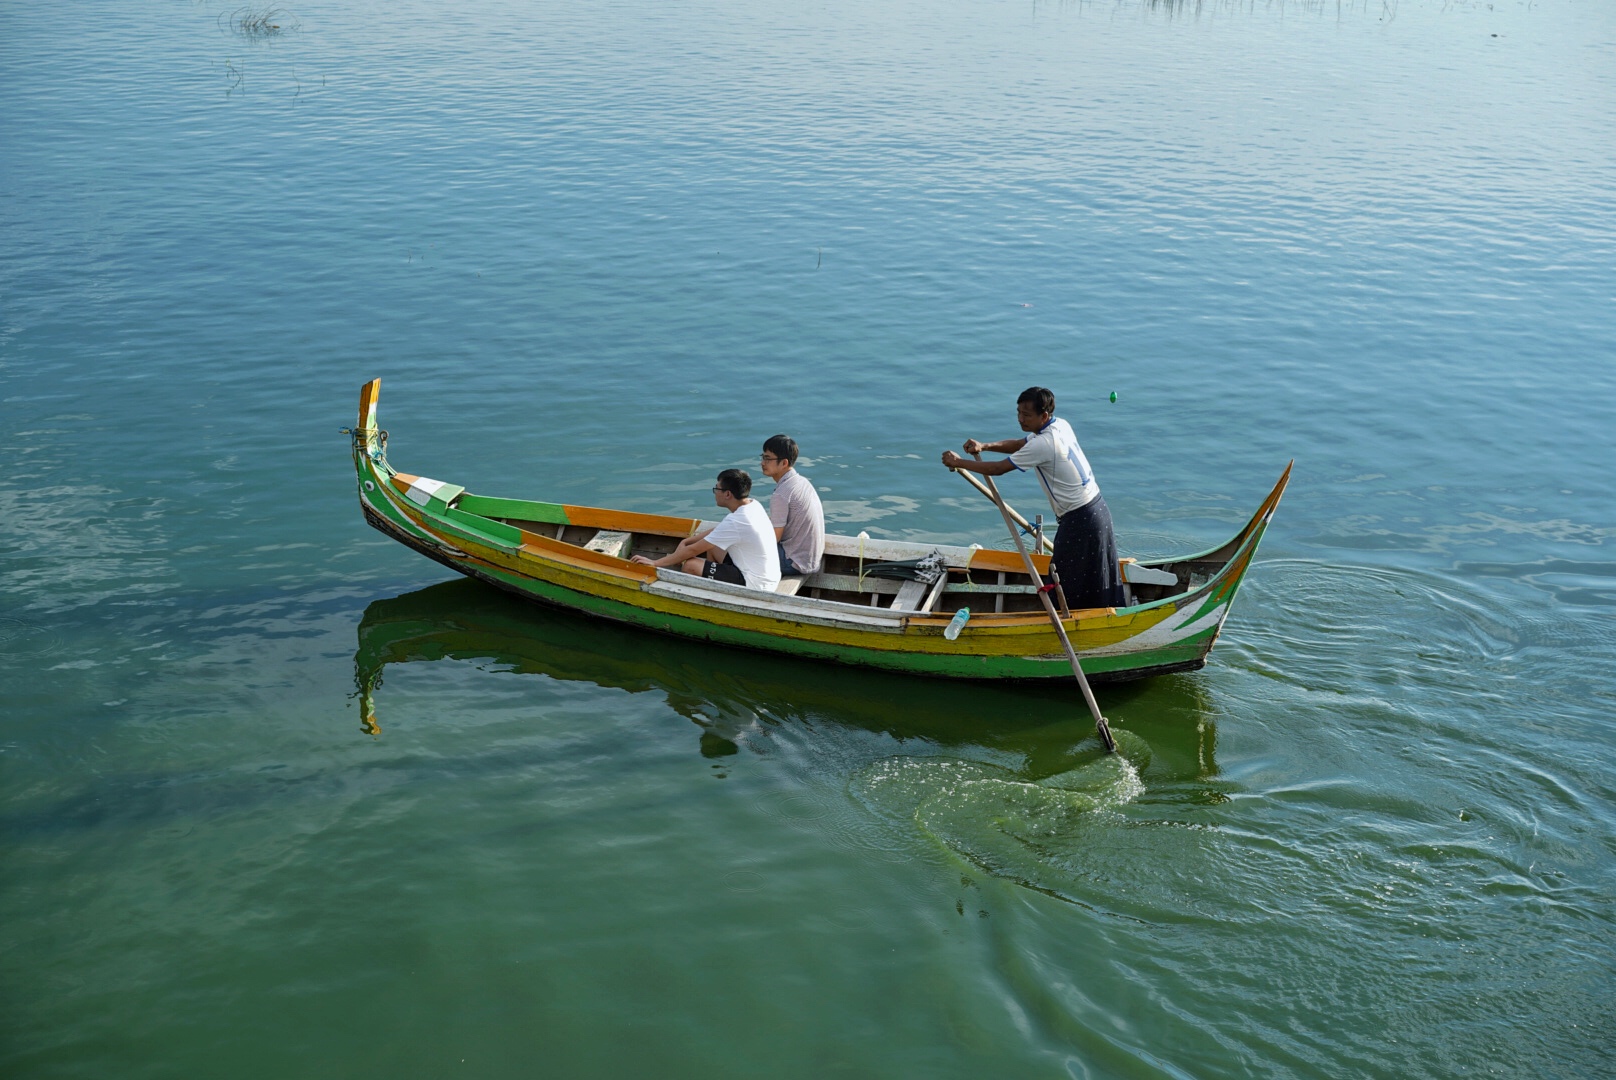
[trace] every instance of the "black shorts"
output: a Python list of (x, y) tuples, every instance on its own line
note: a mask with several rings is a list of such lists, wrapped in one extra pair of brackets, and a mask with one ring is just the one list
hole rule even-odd
[(721, 563), (710, 560), (704, 560), (702, 576), (715, 580), (744, 586), (746, 582), (743, 573), (727, 554)]

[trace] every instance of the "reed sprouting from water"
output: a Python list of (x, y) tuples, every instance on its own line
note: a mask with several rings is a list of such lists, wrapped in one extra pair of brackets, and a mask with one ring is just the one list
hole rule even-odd
[(228, 21), (230, 29), (241, 36), (252, 38), (266, 38), (296, 30), (298, 25), (294, 15), (282, 8), (246, 6), (229, 12)]

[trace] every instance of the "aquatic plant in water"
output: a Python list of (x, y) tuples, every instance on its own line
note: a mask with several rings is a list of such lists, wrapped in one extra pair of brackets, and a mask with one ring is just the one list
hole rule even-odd
[[(284, 9), (272, 7), (260, 8), (253, 6), (245, 6), (228, 13), (228, 26), (234, 32), (247, 38), (265, 38), (298, 30), (298, 24), (294, 15)], [(221, 22), (225, 21), (225, 17), (221, 15)]]

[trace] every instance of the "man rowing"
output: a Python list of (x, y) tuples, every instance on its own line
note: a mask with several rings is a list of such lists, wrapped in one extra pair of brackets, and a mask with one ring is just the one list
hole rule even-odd
[(942, 463), (949, 468), (993, 476), (1032, 468), (1037, 474), (1059, 523), (1051, 561), (1070, 608), (1120, 607), (1126, 604), (1110, 514), (1092, 471), (1069, 423), (1054, 416), (1055, 397), (1049, 389), (1031, 386), (1017, 398), (1017, 422), (1027, 437), (987, 442), (967, 438), (962, 447), (967, 454), (1004, 453), (1010, 457), (995, 461), (974, 461), (948, 450), (942, 453)]
[(716, 527), (683, 539), (670, 554), (654, 560), (638, 555), (633, 556), (632, 562), (663, 568), (677, 568), (685, 572), (762, 591), (774, 591), (780, 582), (780, 567), (775, 534), (768, 515), (760, 503), (749, 497), (752, 484), (749, 474), (740, 469), (726, 469), (719, 474), (712, 490), (715, 504), (729, 512)]

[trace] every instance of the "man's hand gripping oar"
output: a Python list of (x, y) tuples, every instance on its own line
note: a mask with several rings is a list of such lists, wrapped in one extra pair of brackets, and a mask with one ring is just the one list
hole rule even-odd
[[(991, 475), (983, 474), (987, 493), (999, 509), (1029, 575), (1038, 587), (1038, 595), (1051, 621), (1096, 724), (1096, 732), (1107, 752), (1116, 752), (1116, 745), (1107, 721), (1102, 714), (1059, 616), (1050, 597), (1046, 586), (1023, 541), (1010, 511), (999, 492)], [(980, 461), (981, 453), (971, 450), (972, 457)]]

